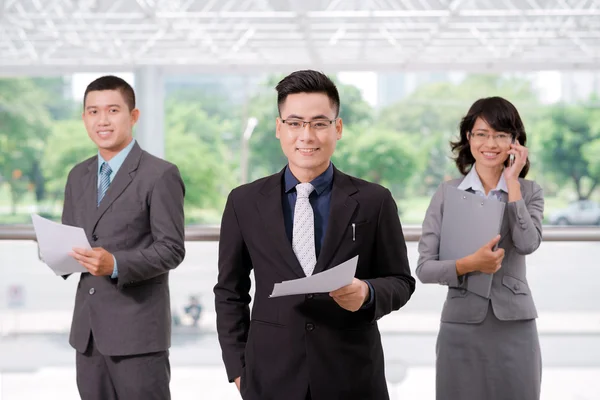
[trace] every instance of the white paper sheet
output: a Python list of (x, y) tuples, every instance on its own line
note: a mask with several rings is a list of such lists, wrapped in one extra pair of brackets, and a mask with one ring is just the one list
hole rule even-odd
[(68, 254), (75, 247), (85, 249), (91, 249), (89, 242), (83, 229), (78, 227), (74, 227), (60, 224), (44, 218), (36, 214), (32, 214), (31, 216), (39, 247), (42, 260), (53, 270), (56, 275), (63, 275), (78, 272), (87, 272), (87, 270), (72, 257)]
[(269, 297), (277, 297), (291, 295), (317, 293), (328, 293), (351, 284), (355, 275), (358, 261), (358, 256), (342, 263), (337, 266), (319, 273), (306, 277), (274, 284), (273, 292)]

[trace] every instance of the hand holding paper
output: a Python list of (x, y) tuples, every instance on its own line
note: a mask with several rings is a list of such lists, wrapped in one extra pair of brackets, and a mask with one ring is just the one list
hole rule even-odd
[(356, 278), (353, 278), (353, 282), (349, 285), (347, 285), (330, 293), (330, 295), (339, 306), (349, 311), (354, 312), (360, 309), (364, 304), (366, 299), (369, 294), (369, 288), (366, 282)]
[(316, 293), (328, 293), (336, 290), (351, 284), (353, 281), (358, 261), (358, 255), (351, 259), (342, 263), (335, 267), (311, 276), (282, 282), (274, 285), (273, 291), (270, 297), (277, 297), (289, 295)]
[(64, 275), (77, 272), (88, 272), (85, 268), (69, 255), (74, 247), (91, 250), (91, 248), (83, 228), (74, 227), (60, 224), (44, 218), (36, 214), (32, 214), (32, 220), (42, 260), (53, 270), (56, 275)]

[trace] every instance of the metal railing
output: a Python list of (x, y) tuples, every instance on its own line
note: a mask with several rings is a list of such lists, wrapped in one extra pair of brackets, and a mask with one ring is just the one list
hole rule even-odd
[[(600, 241), (600, 227), (588, 226), (574, 227), (576, 226), (561, 226), (545, 225), (543, 228), (543, 240), (555, 242), (574, 241), (579, 242)], [(220, 226), (212, 225), (192, 225), (186, 227), (185, 235), (186, 241), (219, 241)], [(35, 233), (32, 225), (0, 225), (0, 240), (36, 240)], [(411, 242), (419, 241), (421, 236), (421, 227), (416, 225), (408, 225), (403, 227), (404, 236), (406, 241)]]

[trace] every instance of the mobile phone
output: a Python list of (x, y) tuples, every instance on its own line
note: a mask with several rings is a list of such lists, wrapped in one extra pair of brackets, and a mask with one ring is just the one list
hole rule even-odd
[[(508, 167), (510, 167), (514, 164), (515, 156), (514, 154), (510, 154), (509, 156)], [(515, 142), (515, 138), (513, 137), (511, 144), (514, 144)]]

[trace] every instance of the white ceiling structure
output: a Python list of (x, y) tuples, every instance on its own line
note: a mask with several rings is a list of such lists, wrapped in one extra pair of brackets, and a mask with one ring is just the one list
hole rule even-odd
[(278, 71), (304, 67), (344, 71), (455, 70), (471, 71), (594, 70), (600, 69), (600, 0), (229, 0), (0, 0), (0, 75), (49, 74), (136, 69), (143, 66), (157, 66), (173, 71), (208, 72)]

